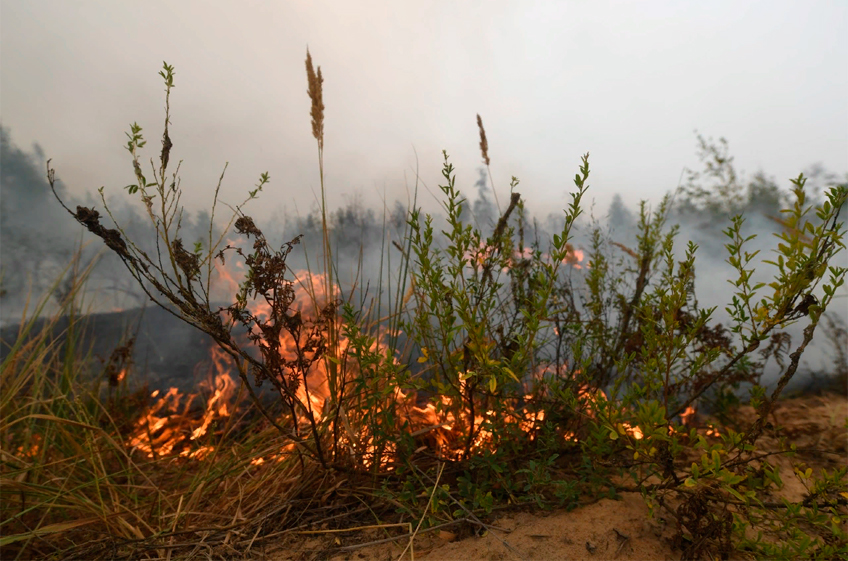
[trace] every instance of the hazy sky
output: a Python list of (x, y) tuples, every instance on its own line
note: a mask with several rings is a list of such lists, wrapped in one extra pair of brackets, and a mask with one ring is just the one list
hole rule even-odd
[(422, 178), (435, 193), (440, 176), (442, 148), (447, 150), (469, 195), (481, 160), (475, 114), (480, 113), (486, 126), (496, 184), (505, 199), (510, 175), (518, 176), (531, 209), (542, 215), (563, 208), (582, 153), (591, 152), (592, 194), (604, 212), (613, 193), (620, 192), (630, 205), (645, 197), (653, 201), (677, 185), (683, 166), (696, 167), (694, 128), (708, 136), (727, 138), (739, 168), (749, 173), (762, 169), (788, 187), (787, 179), (817, 161), (838, 174), (848, 172), (848, 1), (759, 2), (451, 1), (180, 1), (156, 2), (2, 0), (0, 12), (0, 117), (20, 147), (40, 143), (62, 179), (77, 193), (104, 185), (114, 194), (134, 179), (124, 133), (137, 120), (149, 139), (147, 158), (159, 153), (163, 116), (163, 84), (157, 74), (164, 60), (177, 68), (172, 99), (172, 161), (183, 159), (183, 197), (193, 209), (208, 201), (225, 161), (230, 162), (223, 198), (235, 204), (266, 169), (273, 180), (255, 214), (282, 207), (309, 209), (318, 185), (316, 146), (311, 134), (304, 62), (307, 45), (324, 75), (326, 185), (332, 206), (359, 192), (369, 206), (377, 206), (385, 189), (389, 199), (406, 198), (405, 185), (413, 185), (416, 150)]

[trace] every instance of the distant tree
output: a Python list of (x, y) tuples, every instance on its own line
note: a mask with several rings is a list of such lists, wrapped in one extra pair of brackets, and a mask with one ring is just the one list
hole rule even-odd
[[(725, 223), (734, 215), (741, 214), (747, 217), (766, 217), (773, 225), (774, 230), (790, 228), (780, 211), (794, 201), (794, 195), (788, 190), (781, 189), (777, 182), (762, 171), (758, 172), (747, 182), (736, 172), (727, 142), (723, 137), (717, 143), (697, 133), (698, 155), (705, 169), (698, 173), (687, 169), (687, 181), (678, 192), (673, 212), (675, 221), (686, 221), (696, 217), (701, 229), (722, 238), (721, 229), (715, 225)], [(807, 206), (817, 206), (824, 202), (823, 190), (840, 186), (848, 187), (848, 175), (841, 177), (827, 171), (821, 164), (815, 164), (805, 172), (806, 182), (804, 187)]]
[(752, 178), (747, 187), (747, 202), (744, 209), (745, 215), (754, 212), (758, 212), (768, 216), (777, 216), (784, 203), (788, 202), (787, 194), (782, 192), (774, 180), (766, 176), (764, 172), (760, 171)]
[[(8, 301), (24, 298), (31, 287), (34, 297), (54, 281), (60, 269), (69, 263), (81, 230), (75, 227), (69, 228), (63, 216), (63, 211), (51, 200), (52, 194), (45, 177), (43, 155), (39, 146), (34, 146), (32, 153), (26, 153), (15, 145), (7, 128), (0, 126), (0, 238), (2, 245), (0, 256), (0, 273), (2, 277), (2, 292), (6, 295), (4, 308), (8, 308)], [(57, 182), (59, 192), (66, 194), (65, 186)]]
[(620, 232), (626, 231), (635, 226), (635, 219), (631, 211), (626, 207), (620, 194), (616, 193), (613, 197), (607, 215), (611, 228)]
[(494, 226), (498, 212), (489, 196), (490, 186), (489, 188), (488, 177), (486, 169), (482, 167), (478, 169), (478, 179), (475, 185), (477, 192), (477, 197), (471, 206), (471, 210), (478, 224), (482, 228), (489, 228)]
[(820, 163), (814, 163), (805, 170), (804, 175), (808, 177), (807, 188), (809, 192), (810, 200), (814, 204), (818, 204), (824, 200), (823, 193), (826, 189), (841, 185), (845, 186), (848, 185), (848, 171), (841, 176), (828, 170)]
[(389, 214), (388, 223), (394, 228), (395, 232), (399, 234), (404, 231), (408, 215), (407, 207), (402, 204), (399, 200), (396, 200), (393, 209)]
[(706, 212), (717, 217), (727, 218), (741, 211), (746, 203), (746, 195), (744, 186), (740, 181), (733, 163), (734, 158), (729, 155), (729, 148), (727, 140), (721, 137), (717, 144), (711, 139), (706, 139), (697, 132), (697, 154), (704, 167), (701, 172), (686, 169), (686, 183), (680, 187), (680, 198), (676, 202), (678, 211), (683, 213)]
[[(57, 205), (46, 177), (46, 160), (42, 149), (36, 144), (29, 153), (15, 145), (9, 129), (0, 126), (0, 244), (0, 294), (4, 319), (18, 314), (27, 298), (36, 299), (54, 283), (78, 254), (78, 269), (96, 262), (86, 286), (87, 290), (98, 295), (93, 301), (96, 311), (108, 311), (117, 306), (123, 308), (141, 304), (144, 300), (141, 292), (116, 256), (103, 250), (99, 244), (84, 244), (93, 237), (84, 229), (67, 223), (62, 207)], [(113, 207), (114, 215), (127, 233), (140, 240), (150, 240), (151, 226), (129, 205), (117, 203)], [(102, 205), (89, 191), (80, 197), (74, 197), (60, 180), (55, 182), (58, 193), (72, 206), (85, 205), (94, 208)], [(59, 300), (74, 283), (69, 272), (52, 295)], [(197, 224), (192, 226), (192, 235), (201, 230)], [(187, 215), (182, 224), (190, 226)], [(148, 252), (156, 247), (142, 247)], [(208, 233), (208, 222), (202, 230)]]

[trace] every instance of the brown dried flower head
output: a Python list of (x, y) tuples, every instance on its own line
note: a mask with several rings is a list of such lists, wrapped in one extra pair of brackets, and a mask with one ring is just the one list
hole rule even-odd
[(482, 155), (485, 162), (487, 166), (490, 165), (490, 160), (488, 154), (488, 145), (487, 141), (486, 134), (481, 118), (479, 114), (477, 114), (477, 122), (480, 134), (480, 146)]
[(308, 94), (311, 100), (312, 131), (314, 138), (318, 141), (319, 149), (323, 149), (323, 131), (324, 109), (322, 88), (323, 80), (320, 65), (317, 69), (317, 74), (314, 69), (310, 53), (307, 48), (306, 66), (308, 81)]

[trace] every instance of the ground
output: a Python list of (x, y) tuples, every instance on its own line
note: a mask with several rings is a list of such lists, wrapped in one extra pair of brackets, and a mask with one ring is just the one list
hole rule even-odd
[[(414, 551), (407, 550), (408, 538), (391, 543), (372, 544), (387, 535), (372, 529), (341, 533), (321, 533), (286, 537), (276, 546), (266, 549), (267, 559), (278, 561), (331, 559), (336, 561), (387, 560), (412, 559), (432, 561), (443, 560), (588, 560), (613, 559), (622, 561), (651, 559), (668, 560), (680, 559), (682, 553), (673, 549), (671, 540), (676, 528), (673, 518), (658, 510), (654, 518), (638, 493), (622, 493), (620, 500), (604, 499), (571, 511), (533, 512), (515, 512), (488, 520), (492, 530), (459, 539), (451, 528), (418, 534), (413, 543)], [(795, 458), (796, 463), (801, 460), (814, 469), (845, 465), (848, 448), (848, 396), (827, 393), (821, 396), (810, 395), (783, 401), (776, 406), (772, 420), (774, 425), (783, 427), (783, 434), (800, 448), (816, 449)], [(804, 499), (805, 488), (793, 472), (792, 459), (780, 458), (776, 463), (780, 466), (784, 487), (780, 492), (766, 500), (782, 497), (795, 501)], [(742, 423), (754, 421), (756, 413), (749, 407), (742, 407), (735, 417)], [(763, 435), (761, 443), (764, 449), (775, 449), (777, 441), (772, 435)], [(751, 559), (750, 554), (736, 551), (730, 559)]]

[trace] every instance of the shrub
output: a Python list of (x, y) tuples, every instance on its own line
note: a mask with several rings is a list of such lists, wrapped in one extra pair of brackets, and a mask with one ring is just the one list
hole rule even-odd
[[(824, 558), (846, 551), (843, 469), (810, 481), (810, 499), (800, 504), (764, 502), (761, 491), (781, 484), (778, 473), (756, 446), (772, 407), (798, 368), (799, 360), (848, 271), (830, 263), (843, 246), (844, 228), (839, 218), (848, 190), (839, 184), (814, 209), (806, 203), (804, 175), (792, 180), (794, 203), (782, 211), (784, 227), (772, 260), (774, 282), (753, 282), (757, 251), (749, 252), (743, 217), (735, 216), (725, 231), (728, 262), (735, 270), (729, 329), (712, 323), (714, 308), (700, 309), (694, 295), (697, 245), (689, 242), (681, 261), (674, 255), (677, 227), (665, 228), (670, 202), (667, 196), (653, 212), (642, 202), (635, 248), (611, 242), (595, 224), (583, 269), (572, 241), (590, 175), (589, 154), (583, 156), (561, 230), (546, 242), (525, 243), (526, 214), (516, 178), (510, 182), (510, 197), (489, 235), (464, 220), (465, 200), (446, 152), (442, 166), (446, 228), (438, 239), (434, 216), (410, 207), (402, 253), (402, 281), (388, 324), (407, 332), (424, 372), (414, 375), (401, 362), (400, 350), (384, 343), (377, 326), (344, 300), (332, 259), (323, 176), (323, 76), (306, 55), (313, 135), (318, 147), (324, 256), (322, 274), (306, 277), (312, 304), (299, 306), (286, 260), (298, 238), (274, 250), (245, 208), (270, 180), (265, 172), (242, 204), (232, 209), (229, 225), (249, 242), (247, 247), (226, 245), (211, 233), (219, 197), (215, 189), (207, 242), (186, 250), (180, 235), (179, 164), (170, 177), (169, 97), (173, 86), (174, 69), (165, 63), (166, 111), (161, 153), (150, 180), (143, 174), (139, 154), (145, 143), (141, 127), (133, 123), (127, 144), (137, 181), (126, 190), (141, 197), (158, 239), (156, 256), (147, 254), (121, 230), (104, 227), (96, 210), (80, 206), (70, 214), (118, 255), (149, 297), (210, 336), (236, 361), (239, 376), (269, 423), (295, 446), (302, 474), (317, 465), (323, 470), (378, 478), (374, 491), (406, 515), (434, 525), (490, 512), (497, 502), (576, 506), (579, 495), (612, 496), (624, 491), (640, 492), (650, 504), (672, 509), (678, 522), (678, 545), (691, 559), (709, 550), (725, 558), (735, 543), (775, 557), (808, 554)], [(727, 404), (745, 383), (759, 418), (743, 432), (728, 430), (710, 440), (680, 422), (699, 399)], [(224, 264), (228, 254), (242, 262), (246, 272), (232, 305), (214, 310), (209, 298), (215, 259)], [(791, 534), (778, 546), (746, 537), (746, 525), (789, 527), (802, 519), (813, 531)], [(250, 387), (249, 376), (272, 385), (286, 412), (281, 418), (268, 410)], [(764, 361), (774, 355), (784, 370), (770, 394), (760, 382)], [(801, 343), (783, 360), (789, 341), (781, 329), (800, 320), (807, 322)], [(315, 401), (310, 383), (320, 369), (330, 391), (322, 404)], [(479, 115), (482, 157), (488, 165), (488, 141)], [(248, 329), (248, 343), (232, 335), (237, 323)], [(56, 180), (47, 162), (50, 185)]]

